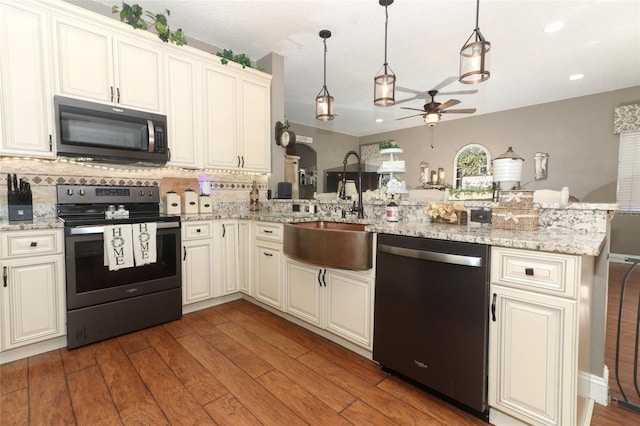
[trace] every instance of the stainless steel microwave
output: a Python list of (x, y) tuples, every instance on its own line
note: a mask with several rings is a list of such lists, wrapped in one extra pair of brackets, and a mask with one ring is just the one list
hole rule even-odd
[(55, 95), (54, 102), (57, 139), (57, 155), (62, 156), (88, 158), (116, 163), (134, 163), (152, 165), (164, 165), (169, 159), (170, 152), (167, 145), (166, 116), (152, 113), (128, 109), (119, 106), (100, 104)]

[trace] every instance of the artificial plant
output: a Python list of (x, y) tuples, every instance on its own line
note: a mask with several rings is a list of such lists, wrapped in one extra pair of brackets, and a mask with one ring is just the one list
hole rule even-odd
[(170, 30), (167, 17), (170, 16), (170, 10), (165, 9), (166, 15), (163, 13), (154, 13), (147, 11), (143, 11), (142, 7), (137, 4), (129, 5), (123, 1), (121, 10), (118, 6), (112, 6), (112, 13), (119, 13), (120, 20), (130, 25), (135, 29), (148, 29), (150, 25), (142, 18), (143, 14), (150, 18), (159, 38), (164, 42), (170, 42), (180, 46), (187, 44), (186, 36), (180, 27), (175, 33)]

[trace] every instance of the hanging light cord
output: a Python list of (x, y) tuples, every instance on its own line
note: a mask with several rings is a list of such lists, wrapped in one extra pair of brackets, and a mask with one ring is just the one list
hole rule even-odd
[(388, 1), (385, 5), (385, 50), (384, 48), (385, 53), (384, 62), (384, 66), (385, 70), (384, 73), (387, 74), (387, 64), (388, 66), (387, 57), (387, 42), (388, 22)]
[(475, 35), (475, 39), (476, 43), (479, 39), (482, 43), (482, 47), (483, 51), (485, 50), (484, 44), (486, 41), (479, 28), (479, 1), (481, 0), (477, 0), (476, 19), (476, 23), (474, 31), (472, 33), (464, 44), (463, 47), (467, 45), (473, 36)]
[(326, 60), (327, 52), (326, 41), (326, 37), (323, 38), (324, 50), (324, 86), (323, 84), (324, 90), (328, 92), (326, 88)]

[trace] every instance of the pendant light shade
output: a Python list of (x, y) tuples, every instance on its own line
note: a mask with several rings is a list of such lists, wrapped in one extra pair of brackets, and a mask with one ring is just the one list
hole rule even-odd
[(466, 84), (474, 84), (482, 82), (490, 78), (489, 62), (490, 56), (491, 43), (486, 40), (479, 29), (479, 0), (477, 0), (476, 21), (476, 26), (471, 35), (467, 40), (460, 52), (460, 67), (459, 82)]
[(333, 106), (334, 98), (330, 94), (326, 86), (326, 56), (327, 52), (326, 43), (326, 39), (331, 37), (331, 32), (328, 30), (321, 30), (319, 36), (323, 39), (324, 49), (324, 83), (316, 98), (316, 120), (329, 121), (334, 119)]
[(391, 106), (395, 104), (395, 88), (396, 76), (388, 65), (387, 60), (387, 40), (388, 12), (387, 7), (392, 4), (394, 0), (379, 0), (379, 4), (385, 7), (385, 36), (384, 59), (384, 64), (374, 79), (374, 105), (379, 106)]

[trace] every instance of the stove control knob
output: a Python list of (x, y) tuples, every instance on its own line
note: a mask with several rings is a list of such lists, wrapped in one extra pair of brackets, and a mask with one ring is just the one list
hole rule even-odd
[(69, 196), (72, 196), (74, 192), (73, 189), (69, 188), (66, 190), (66, 194)]
[(140, 191), (139, 189), (139, 193), (140, 197), (144, 197), (145, 193), (145, 191), (141, 189)]
[(153, 189), (149, 189), (148, 192), (148, 194), (150, 197), (153, 196)]
[(84, 189), (79, 189), (78, 193), (79, 193), (80, 196), (84, 196), (86, 192)]

